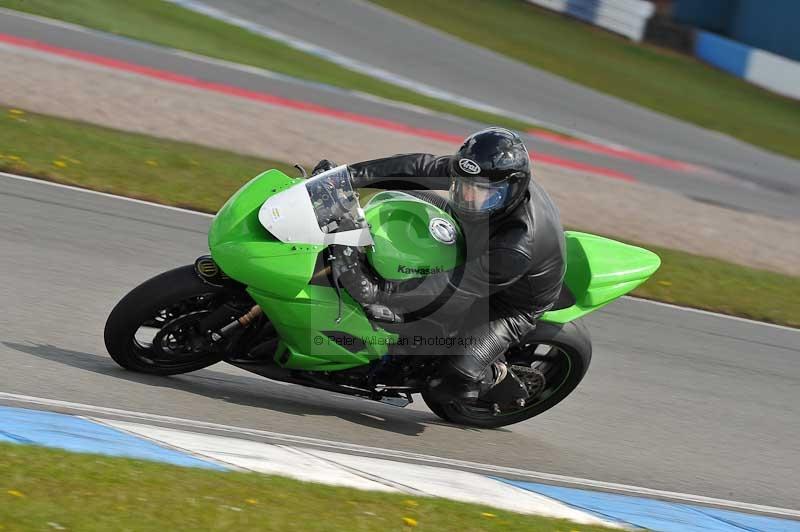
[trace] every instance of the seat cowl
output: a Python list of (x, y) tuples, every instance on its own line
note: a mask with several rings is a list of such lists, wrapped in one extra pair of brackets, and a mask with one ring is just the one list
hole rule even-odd
[(614, 300), (631, 291), (644, 282), (659, 268), (661, 261), (658, 255), (648, 250), (603, 237), (581, 232), (565, 231), (566, 243), (567, 267), (564, 281), (575, 299), (575, 304), (570, 307), (546, 313), (542, 319), (561, 323), (576, 319)]

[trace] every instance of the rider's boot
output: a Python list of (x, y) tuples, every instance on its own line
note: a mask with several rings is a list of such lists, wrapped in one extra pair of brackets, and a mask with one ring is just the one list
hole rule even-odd
[(468, 378), (464, 375), (451, 372), (441, 378), (432, 380), (430, 384), (430, 393), (439, 401), (456, 401), (473, 402), (484, 396), (505, 379), (508, 374), (508, 368), (504, 360), (495, 360), (477, 380)]

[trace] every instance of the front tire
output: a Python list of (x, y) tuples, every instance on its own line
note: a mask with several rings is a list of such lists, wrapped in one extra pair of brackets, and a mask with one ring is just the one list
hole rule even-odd
[[(592, 349), (590, 337), (586, 326), (580, 319), (563, 325), (540, 321), (536, 329), (520, 343), (520, 346), (507, 353), (508, 364), (513, 369), (514, 365), (536, 367), (547, 379), (544, 389), (525, 406), (495, 413), (489, 405), (469, 405), (458, 401), (448, 402), (438, 402), (426, 392), (421, 395), (433, 413), (445, 420), (452, 423), (483, 428), (496, 428), (521, 422), (540, 414), (556, 405), (569, 395), (578, 385), (588, 369), (591, 359)], [(543, 348), (547, 351), (546, 355), (538, 354)], [(532, 347), (526, 351), (527, 344)]]
[[(161, 274), (146, 281), (132, 290), (114, 307), (107, 320), (104, 333), (105, 345), (113, 360), (125, 369), (156, 375), (174, 375), (198, 370), (219, 362), (223, 357), (222, 353), (212, 349), (183, 351), (178, 344), (175, 336), (194, 334), (191, 325), (218, 306), (217, 301), (222, 294), (222, 288), (206, 284), (197, 277), (193, 266), (184, 266)], [(141, 338), (152, 330), (157, 341), (149, 344)]]

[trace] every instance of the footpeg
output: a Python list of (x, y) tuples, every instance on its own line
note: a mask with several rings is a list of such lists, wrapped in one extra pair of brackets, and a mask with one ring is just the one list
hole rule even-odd
[(380, 398), (380, 402), (386, 404), (393, 406), (402, 408), (406, 406), (412, 402), (404, 397), (394, 396), (385, 396)]
[(386, 306), (374, 304), (364, 306), (364, 308), (369, 318), (376, 321), (391, 323), (402, 323), (404, 319)]

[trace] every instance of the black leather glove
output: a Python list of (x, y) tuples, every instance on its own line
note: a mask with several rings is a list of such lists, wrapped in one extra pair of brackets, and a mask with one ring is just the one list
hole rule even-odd
[(346, 288), (345, 279), (352, 282), (352, 278), (358, 274), (359, 263), (357, 255), (357, 250), (348, 246), (333, 245), (330, 249), (330, 253), (331, 267), (333, 272), (333, 276), (342, 286)]
[(351, 296), (364, 307), (370, 317), (377, 320), (397, 323), (402, 322), (403, 318), (388, 306), (388, 296), (393, 292), (393, 284), (382, 279), (375, 274), (367, 262), (365, 255), (355, 248), (347, 246), (332, 246), (332, 268), (334, 272), (334, 277), (347, 291)]
[(364, 305), (372, 304), (377, 302), (381, 287), (380, 279), (371, 272), (362, 253), (355, 248), (348, 246), (332, 246), (332, 267), (335, 277), (339, 282), (355, 300)]
[(321, 159), (317, 164), (312, 171), (312, 176), (314, 176), (334, 168), (337, 166), (334, 162), (327, 159)]

